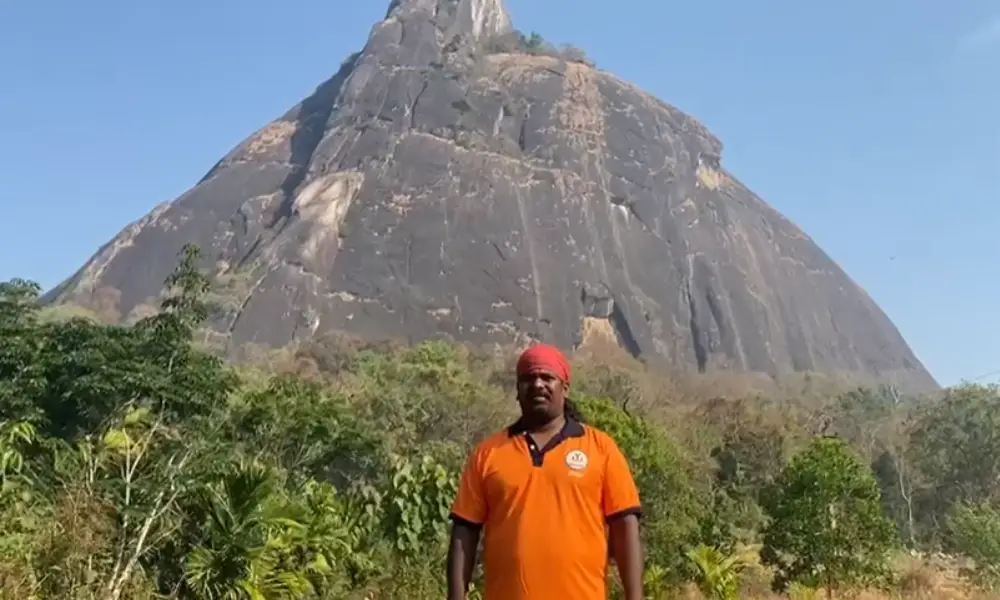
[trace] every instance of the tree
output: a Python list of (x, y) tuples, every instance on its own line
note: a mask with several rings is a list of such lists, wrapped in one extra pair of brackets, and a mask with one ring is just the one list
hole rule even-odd
[(732, 401), (717, 399), (700, 408), (699, 413), (720, 432), (719, 443), (708, 453), (714, 462), (715, 472), (712, 481), (712, 511), (703, 524), (703, 536), (706, 543), (731, 550), (736, 542), (750, 543), (763, 524), (763, 512), (759, 505), (760, 494), (776, 477), (785, 463), (788, 436), (781, 423), (760, 408), (767, 408), (768, 401), (758, 398), (752, 407), (748, 401)]
[(937, 542), (933, 533), (941, 531), (937, 524), (944, 522), (952, 507), (962, 503), (1000, 502), (1000, 387), (996, 385), (981, 386), (969, 384), (950, 389), (941, 400), (924, 405), (918, 413), (910, 435), (910, 465), (919, 471), (912, 493), (913, 500), (925, 541)]
[(278, 465), (289, 472), (312, 478), (328, 480), (343, 489), (351, 483), (368, 483), (386, 467), (378, 437), (363, 425), (342, 397), (329, 393), (328, 388), (317, 382), (304, 380), (290, 375), (272, 377), (267, 385), (258, 390), (247, 390), (231, 408), (227, 428), (231, 429), (230, 439), (254, 455)]
[[(186, 484), (185, 467), (191, 455), (191, 448), (183, 447), (175, 432), (164, 427), (162, 420), (146, 408), (126, 407), (124, 415), (110, 426), (97, 442), (85, 438), (79, 445), (86, 470), (91, 471), (94, 488), (103, 488), (103, 494), (111, 500), (110, 504), (118, 508), (119, 539), (114, 558), (114, 566), (106, 584), (109, 600), (119, 600), (141, 561), (173, 533), (162, 523), (173, 509)], [(96, 489), (92, 493), (102, 493)]]
[(913, 398), (906, 397), (893, 385), (883, 385), (876, 388), (860, 388), (848, 392), (836, 398), (833, 408), (836, 415), (832, 423), (838, 435), (847, 439), (870, 463), (880, 487), (883, 506), (886, 512), (895, 522), (899, 533), (911, 547), (917, 546), (912, 486), (913, 472), (907, 453), (913, 409), (916, 405)]
[(824, 585), (830, 598), (834, 587), (855, 584), (874, 584), (884, 581), (889, 572), (888, 558), (895, 541), (893, 523), (882, 513), (878, 485), (872, 473), (841, 439), (825, 437), (815, 439), (805, 451), (794, 457), (765, 496), (763, 505), (772, 522), (765, 528), (761, 557), (764, 563), (775, 567), (774, 589), (782, 592), (792, 581), (816, 587)]
[(949, 536), (947, 540), (949, 549), (971, 559), (974, 564), (972, 568), (965, 570), (964, 575), (981, 587), (995, 589), (1000, 588), (1000, 511), (996, 506), (984, 502), (975, 504), (961, 503), (952, 508), (948, 516), (947, 523)]
[(546, 47), (546, 43), (542, 35), (537, 32), (531, 32), (530, 35), (524, 38), (524, 43), (527, 49), (536, 51), (544, 49)]
[(38, 298), (40, 289), (37, 284), (19, 279), (13, 279), (0, 284), (0, 414), (5, 419), (37, 423), (40, 411), (35, 400), (37, 394), (45, 386), (39, 357), (41, 343), (33, 334), (38, 328)]
[(283, 568), (280, 559), (287, 546), (281, 534), (286, 530), (303, 529), (303, 524), (296, 520), (291, 510), (278, 497), (275, 478), (269, 469), (257, 464), (234, 464), (224, 476), (200, 488), (194, 514), (199, 517), (194, 528), (201, 533), (201, 540), (185, 557), (185, 589), (195, 597), (207, 600), (234, 600), (244, 598), (301, 598), (312, 585), (305, 568)]
[(124, 406), (133, 404), (150, 406), (169, 423), (186, 417), (205, 414), (226, 399), (237, 383), (232, 372), (217, 358), (195, 348), (191, 343), (195, 329), (205, 318), (204, 296), (208, 287), (207, 278), (196, 269), (197, 249), (187, 245), (176, 269), (165, 282), (169, 291), (160, 312), (130, 327), (103, 325), (84, 318), (44, 322), (38, 319), (38, 286), (18, 279), (0, 285), (0, 412), (5, 418), (32, 423), (41, 434), (72, 441), (102, 426)]

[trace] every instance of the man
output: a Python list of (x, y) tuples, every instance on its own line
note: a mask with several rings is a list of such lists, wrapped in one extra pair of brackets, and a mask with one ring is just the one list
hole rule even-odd
[(626, 460), (610, 435), (582, 423), (567, 396), (570, 384), (570, 368), (562, 352), (551, 346), (538, 344), (526, 349), (517, 362), (517, 397), (522, 415), (515, 424), (480, 443), (468, 457), (451, 515), (453, 521), (448, 559), (448, 600), (465, 600), (475, 561), (480, 532), (484, 533), (485, 600), (605, 600), (609, 547), (628, 600), (642, 600), (642, 562), (638, 522), (641, 508), (638, 493)]

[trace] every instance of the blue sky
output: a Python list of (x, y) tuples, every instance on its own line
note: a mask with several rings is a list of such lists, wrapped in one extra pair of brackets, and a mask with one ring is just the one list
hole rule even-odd
[[(723, 165), (812, 236), (887, 312), (934, 375), (946, 385), (1000, 371), (1000, 237), (1000, 6), (992, 0), (842, 0), (834, 3), (791, 0), (702, 0), (693, 3), (656, 0), (507, 0), (518, 28), (584, 48), (599, 66), (633, 82), (703, 121), (724, 142)], [(245, 136), (286, 110), (336, 70), (344, 57), (362, 46), (372, 24), (384, 15), (389, 0), (96, 0), (90, 1), (0, 1), (0, 278), (27, 277), (49, 288), (76, 269), (99, 246), (159, 202), (177, 197)]]

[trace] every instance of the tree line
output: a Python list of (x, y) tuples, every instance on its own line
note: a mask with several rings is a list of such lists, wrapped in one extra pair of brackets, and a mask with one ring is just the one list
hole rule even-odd
[[(512, 354), (432, 340), (418, 345), (365, 344), (335, 336), (242, 364), (229, 364), (196, 341), (212, 310), (209, 278), (198, 270), (198, 248), (187, 246), (165, 286), (160, 310), (130, 324), (110, 324), (41, 305), (38, 285), (21, 279), (0, 285), (0, 599), (224, 599), (443, 598), (448, 515), (464, 456), (477, 441), (514, 419)], [(814, 389), (681, 397), (652, 368), (579, 357), (573, 398), (586, 421), (612, 434), (630, 461), (644, 504), (645, 585), (650, 599), (673, 597), (684, 585), (721, 599), (776, 593), (796, 595), (863, 589), (905, 590), (913, 581), (897, 567), (901, 554), (946, 554), (967, 584), (990, 590), (1000, 585), (1000, 390), (993, 386), (962, 385), (931, 397), (908, 397), (889, 387), (818, 392)]]

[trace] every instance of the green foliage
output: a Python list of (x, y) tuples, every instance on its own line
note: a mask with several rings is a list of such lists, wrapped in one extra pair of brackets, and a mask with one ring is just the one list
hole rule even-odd
[(7, 420), (36, 422), (39, 410), (34, 399), (40, 388), (44, 386), (43, 367), (39, 359), (40, 341), (32, 335), (36, 328), (38, 311), (37, 301), (40, 289), (36, 284), (17, 279), (0, 284), (0, 414)]
[(952, 550), (975, 561), (973, 567), (965, 571), (966, 576), (980, 586), (992, 589), (1000, 589), (1000, 512), (995, 505), (984, 502), (974, 504), (959, 504), (953, 507), (948, 517), (948, 544)]
[(521, 53), (544, 56), (549, 56), (572, 62), (576, 62), (593, 66), (592, 62), (583, 50), (570, 45), (555, 46), (546, 41), (542, 35), (536, 32), (532, 32), (527, 35), (519, 31), (515, 31), (495, 37), (487, 42), (486, 47), (487, 52), (494, 53)]
[(378, 472), (383, 472), (387, 462), (381, 439), (359, 419), (343, 395), (334, 393), (322, 384), (288, 375), (271, 378), (261, 389), (247, 389), (230, 403), (229, 438), (248, 452), (279, 466), (294, 477), (326, 479), (341, 487), (346, 487), (349, 482), (370, 483)]
[(40, 295), (41, 289), (38, 283), (16, 278), (0, 284), (0, 326), (11, 326), (19, 324), (23, 324), (38, 312), (37, 301)]
[(43, 434), (71, 440), (94, 430), (119, 409), (132, 402), (157, 407), (169, 422), (209, 413), (214, 405), (224, 402), (237, 383), (232, 373), (215, 357), (196, 350), (190, 343), (193, 332), (205, 312), (198, 294), (203, 294), (207, 282), (193, 267), (195, 252), (188, 248), (182, 262), (168, 280), (176, 291), (164, 300), (164, 312), (143, 320), (132, 327), (105, 326), (85, 319), (40, 323), (29, 301), (37, 296), (36, 288), (21, 283), (3, 285), (0, 294), (0, 413), (35, 425)]
[(894, 541), (892, 524), (882, 512), (877, 483), (872, 474), (841, 440), (834, 438), (817, 438), (782, 471), (764, 503), (771, 522), (765, 530), (761, 559), (777, 569), (773, 587), (783, 591), (792, 581), (814, 586), (822, 584), (829, 589), (847, 584), (876, 584), (887, 578), (889, 554)]
[(524, 47), (529, 50), (540, 50), (545, 47), (546, 43), (543, 37), (537, 32), (533, 32), (527, 37), (522, 36)]
[(366, 349), (358, 353), (349, 369), (353, 377), (347, 378), (345, 388), (355, 409), (367, 420), (380, 422), (380, 426), (394, 432), (389, 450), (406, 455), (415, 446), (437, 439), (449, 440), (465, 446), (471, 445), (483, 432), (475, 428), (474, 423), (489, 416), (483, 411), (490, 406), (483, 401), (490, 393), (481, 382), (475, 380), (455, 347), (445, 342), (431, 341), (392, 353)]
[(194, 597), (208, 599), (247, 598), (288, 598), (325, 597), (344, 593), (348, 584), (363, 581), (374, 569), (365, 551), (364, 525), (360, 515), (327, 484), (309, 481), (294, 495), (283, 489), (275, 473), (260, 463), (241, 462), (198, 489), (188, 516), (193, 530), (199, 532), (198, 537), (189, 541), (189, 548), (184, 557), (183, 589)]
[(163, 312), (152, 321), (159, 324), (170, 323), (183, 333), (176, 335), (176, 339), (190, 340), (194, 331), (208, 317), (208, 307), (206, 297), (210, 289), (210, 282), (207, 276), (199, 271), (197, 263), (201, 255), (200, 249), (196, 246), (188, 244), (183, 247), (179, 264), (165, 281), (168, 295), (161, 304)]
[(910, 448), (911, 461), (919, 470), (920, 476), (915, 483), (914, 503), (925, 539), (935, 543), (939, 530), (935, 524), (944, 520), (953, 507), (962, 503), (1000, 502), (1000, 390), (1000, 386), (992, 385), (986, 386), (964, 385), (947, 391), (943, 399), (923, 405), (917, 413), (910, 437), (913, 443)]
[(388, 532), (394, 541), (395, 548), (406, 556), (412, 556), (426, 551), (426, 548), (443, 545), (448, 533), (448, 518), (450, 507), (458, 487), (458, 473), (445, 468), (431, 456), (426, 454), (417, 459), (409, 459), (393, 455), (391, 475), (384, 521)]
[(696, 582), (704, 595), (711, 600), (733, 600), (738, 597), (741, 573), (748, 565), (748, 557), (743, 553), (725, 554), (717, 548), (705, 545), (700, 545), (687, 552), (687, 556), (697, 569), (698, 574)]
[[(200, 252), (189, 245), (166, 283), (161, 310), (129, 325), (116, 325), (39, 304), (39, 286), (18, 279), (0, 285), (0, 599), (195, 600), (233, 598), (413, 600), (443, 597), (448, 512), (457, 486), (459, 470), (471, 446), (516, 418), (510, 357), (435, 340), (411, 346), (338, 341), (296, 349), (294, 365), (278, 364), (272, 371), (227, 365), (194, 343), (209, 311), (208, 279), (198, 270)], [(919, 543), (937, 543), (974, 559), (977, 568), (968, 575), (983, 586), (997, 585), (1000, 500), (1000, 394), (994, 386), (964, 386), (948, 391), (939, 403), (900, 398), (892, 389), (859, 390), (815, 401), (794, 396), (770, 399), (755, 394), (725, 402), (706, 392), (687, 393), (648, 369), (588, 364), (576, 371), (576, 403), (586, 421), (612, 435), (628, 459), (643, 498), (644, 583), (648, 597), (662, 597), (678, 584), (693, 581), (711, 598), (734, 598), (748, 562), (740, 549), (764, 538), (763, 560), (778, 568), (775, 583), (797, 597), (812, 597), (817, 587), (876, 583), (884, 578), (893, 529), (884, 509)], [(815, 416), (831, 412), (828, 424), (845, 440), (813, 438)], [(543, 53), (552, 49), (538, 36), (518, 37), (517, 48)], [(806, 444), (807, 449), (787, 462), (789, 452)], [(879, 481), (864, 464), (870, 461), (878, 468)]]
[(35, 428), (29, 423), (19, 422), (0, 421), (0, 492), (2, 492), (10, 482), (22, 475), (24, 464), (23, 449), (35, 442), (37, 435)]
[(304, 574), (298, 569), (281, 571), (277, 569), (275, 553), (280, 550), (280, 538), (285, 529), (296, 529), (302, 526), (283, 511), (283, 507), (275, 497), (273, 476), (266, 469), (256, 465), (237, 465), (218, 481), (203, 486), (196, 492), (197, 502), (195, 523), (202, 532), (200, 542), (186, 556), (185, 583), (195, 596), (209, 600), (235, 599), (239, 598), (294, 597), (294, 592), (306, 586)]
[(13, 555), (21, 549), (33, 530), (38, 524), (36, 508), (37, 501), (33, 492), (34, 477), (26, 468), (25, 454), (37, 441), (36, 431), (29, 423), (2, 421), (0, 425), (0, 530), (3, 534), (0, 538), (0, 560)]
[(819, 593), (817, 589), (797, 582), (794, 582), (788, 586), (788, 597), (793, 600), (814, 600), (819, 597)]
[(788, 443), (787, 435), (780, 425), (767, 422), (761, 413), (749, 413), (744, 403), (714, 407), (726, 413), (727, 419), (738, 424), (726, 424), (721, 429), (721, 438), (709, 453), (715, 467), (711, 490), (712, 512), (702, 521), (702, 535), (707, 543), (731, 550), (738, 543), (751, 543), (765, 524), (765, 516), (760, 504), (760, 495), (773, 481), (783, 467)]

